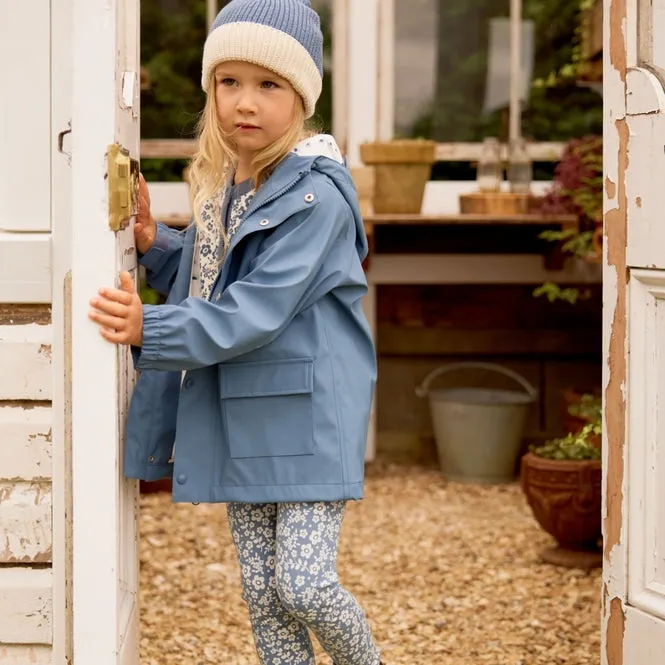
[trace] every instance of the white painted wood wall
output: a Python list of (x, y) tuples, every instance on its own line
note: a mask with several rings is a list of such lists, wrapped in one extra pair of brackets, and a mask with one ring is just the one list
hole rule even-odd
[(51, 191), (61, 176), (54, 170), (67, 160), (55, 150), (57, 133), (55, 112), (62, 98), (59, 74), (63, 54), (61, 50), (71, 0), (5, 0), (0, 3), (0, 88), (3, 102), (0, 106), (0, 149), (5, 157), (0, 164), (0, 389), (0, 662), (4, 665), (40, 665), (64, 663), (64, 647), (61, 660), (53, 658), (55, 614), (53, 605), (62, 601), (61, 585), (54, 583), (54, 523), (64, 519), (63, 510), (54, 509), (54, 433), (63, 417), (54, 415), (53, 398), (54, 328), (51, 315), (53, 269), (51, 234), (54, 205)]
[(53, 591), (51, 566), (53, 561), (52, 498), (52, 372), (51, 367), (52, 327), (50, 323), (11, 322), (10, 311), (20, 311), (16, 306), (0, 306), (0, 340), (0, 437), (0, 663), (14, 665), (51, 663), (51, 647), (53, 639)]

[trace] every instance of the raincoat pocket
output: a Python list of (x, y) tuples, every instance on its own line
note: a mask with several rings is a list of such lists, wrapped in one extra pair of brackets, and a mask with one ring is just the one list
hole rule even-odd
[(222, 416), (231, 458), (238, 459), (247, 458), (310, 455), (314, 454), (314, 435), (312, 403), (314, 364), (311, 358), (220, 364), (219, 369), (219, 381)]

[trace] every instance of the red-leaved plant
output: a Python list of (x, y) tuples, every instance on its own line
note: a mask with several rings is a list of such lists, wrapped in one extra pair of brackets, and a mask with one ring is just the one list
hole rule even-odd
[[(562, 242), (562, 250), (574, 256), (594, 262), (600, 260), (600, 253), (598, 240), (602, 235), (603, 211), (603, 170), (602, 137), (595, 135), (589, 135), (582, 138), (571, 140), (566, 146), (561, 159), (556, 168), (553, 184), (541, 203), (542, 213), (575, 214), (579, 219), (578, 228), (544, 232), (539, 236), (548, 241)], [(535, 296), (546, 295), (550, 301), (561, 299), (574, 303), (583, 295), (576, 288), (562, 289), (551, 283), (547, 283), (534, 291)]]
[(543, 205), (543, 212), (569, 213), (577, 215), (584, 226), (592, 230), (602, 223), (603, 192), (602, 187), (603, 168), (602, 149), (602, 136), (590, 135), (582, 138), (571, 140), (566, 146), (561, 159), (556, 168), (553, 186), (547, 193)]

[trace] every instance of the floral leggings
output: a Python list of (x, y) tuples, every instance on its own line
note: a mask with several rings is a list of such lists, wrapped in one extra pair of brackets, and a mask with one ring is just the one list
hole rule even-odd
[(346, 502), (257, 504), (233, 503), (227, 504), (227, 513), (240, 564), (244, 600), (247, 604), (255, 643), (261, 665), (315, 665), (314, 652), (308, 629), (312, 631), (335, 665), (379, 665), (379, 654), (363, 611), (354, 597), (339, 584), (336, 570), (338, 541)]

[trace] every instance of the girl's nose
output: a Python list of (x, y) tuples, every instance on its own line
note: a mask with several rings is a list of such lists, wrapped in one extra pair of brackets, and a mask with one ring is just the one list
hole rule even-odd
[(255, 96), (252, 91), (248, 90), (244, 90), (240, 95), (237, 102), (237, 110), (241, 113), (254, 113), (256, 110), (256, 103)]

